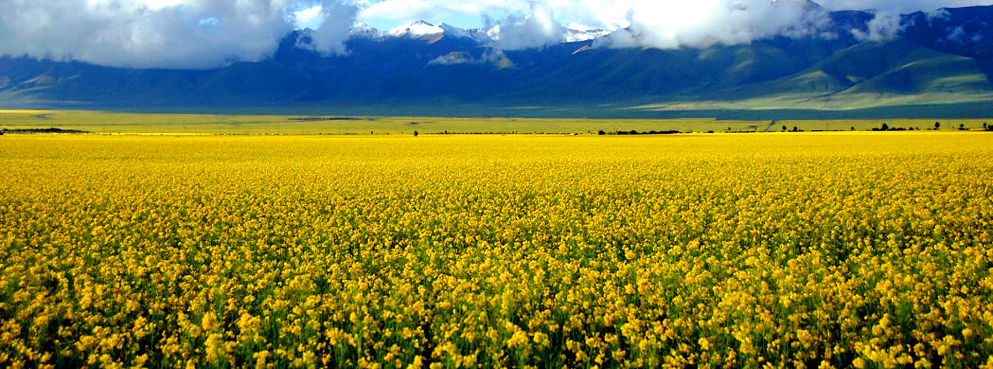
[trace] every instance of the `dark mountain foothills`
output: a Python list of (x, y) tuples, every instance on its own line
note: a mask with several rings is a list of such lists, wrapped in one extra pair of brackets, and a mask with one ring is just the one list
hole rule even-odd
[(311, 112), (376, 115), (404, 114), (611, 117), (676, 117), (709, 116), (739, 119), (882, 117), (993, 117), (993, 6), (948, 9), (928, 14), (921, 12), (901, 16), (903, 28), (893, 37), (873, 42), (855, 35), (866, 32), (874, 14), (858, 11), (830, 12), (833, 37), (769, 38), (742, 45), (667, 50), (644, 48), (612, 49), (593, 45), (602, 34), (575, 32), (573, 41), (536, 49), (504, 52), (494, 48), (483, 32), (442, 26), (437, 34), (385, 33), (367, 27), (353, 30), (345, 55), (324, 56), (310, 48), (309, 31), (297, 31), (285, 37), (271, 58), (256, 63), (240, 62), (212, 70), (127, 69), (8, 56), (0, 58), (0, 107), (31, 107), (188, 112)]

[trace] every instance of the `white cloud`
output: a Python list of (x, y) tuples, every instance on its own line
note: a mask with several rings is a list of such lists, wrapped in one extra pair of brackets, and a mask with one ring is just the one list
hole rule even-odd
[[(629, 18), (643, 18), (642, 23), (665, 24), (666, 28), (687, 28), (692, 24), (714, 24), (713, 17), (725, 17), (721, 12), (739, 5), (753, 9), (757, 8), (768, 9), (774, 3), (780, 3), (780, 8), (795, 5), (801, 5), (807, 0), (764, 0), (760, 1), (744, 0), (543, 0), (555, 14), (561, 24), (574, 23), (605, 28), (627, 27)], [(532, 0), (382, 0), (370, 2), (360, 14), (360, 18), (377, 18), (396, 19), (398, 23), (456, 15), (527, 14)], [(955, 7), (993, 4), (993, 0), (815, 0), (829, 10), (860, 9), (876, 9), (897, 14), (923, 10), (927, 11), (945, 7)], [(771, 14), (767, 20), (773, 23), (781, 23), (775, 14)], [(661, 17), (653, 20), (643, 19), (649, 17)]]
[[(185, 3), (188, 0), (139, 0), (138, 2), (152, 9), (160, 9), (166, 7), (178, 5)], [(91, 4), (102, 0), (90, 0)]]
[[(294, 28), (292, 16), (288, 10), (295, 4), (295, 0), (140, 0), (3, 0), (0, 6), (0, 55), (25, 56), (58, 60), (75, 60), (110, 66), (149, 68), (212, 68), (236, 61), (258, 61), (270, 56), (284, 37)], [(321, 48), (329, 52), (343, 51), (340, 42), (343, 38), (339, 29), (343, 17), (354, 16), (356, 11), (324, 14), (324, 18), (333, 19), (335, 27), (321, 32)]]
[[(540, 47), (563, 40), (565, 27), (560, 24), (574, 24), (591, 28), (622, 29), (600, 45), (667, 48), (680, 47), (703, 47), (714, 44), (738, 44), (769, 36), (813, 34), (827, 21), (822, 12), (804, 12), (802, 0), (380, 0), (0, 0), (0, 55), (26, 56), (59, 60), (78, 60), (104, 65), (128, 67), (212, 68), (236, 61), (256, 61), (269, 57), (281, 39), (297, 26), (316, 28), (314, 46), (325, 54), (344, 53), (349, 28), (357, 18), (393, 19), (400, 22), (456, 16), (507, 17), (492, 30), (498, 40), (497, 46), (506, 49)], [(886, 37), (901, 27), (895, 15), (919, 10), (932, 11), (937, 8), (992, 4), (993, 0), (821, 0), (828, 10), (877, 8), (878, 17), (863, 36), (868, 39)]]
[(981, 5), (988, 5), (993, 4), (992, 0), (817, 0), (821, 5), (830, 10), (877, 10), (881, 12), (896, 13), (898, 14), (919, 11), (928, 11), (943, 8), (950, 8)]
[(705, 47), (717, 44), (731, 45), (748, 43), (758, 39), (781, 35), (797, 36), (814, 35), (828, 23), (826, 13), (817, 10), (800, 1), (790, 0), (771, 1), (767, 0), (697, 0), (692, 2), (635, 0), (629, 9), (626, 20), (629, 24), (626, 30), (619, 30), (609, 37), (598, 42), (596, 46), (621, 47), (650, 47), (666, 49), (684, 47)]
[(536, 1), (516, 0), (501, 1), (483, 0), (466, 0), (455, 2), (436, 0), (385, 0), (372, 5), (361, 12), (360, 18), (367, 17), (401, 19), (406, 21), (427, 18), (438, 14), (449, 15), (481, 14), (488, 20), (488, 14), (500, 12), (515, 14), (502, 21), (489, 24), (489, 35), (496, 41), (498, 47), (509, 50), (540, 47), (564, 40), (568, 30), (560, 24), (568, 22), (582, 28), (627, 29), (631, 32), (622, 30), (599, 44), (617, 47), (655, 47), (660, 48), (703, 47), (718, 43), (731, 44), (748, 43), (755, 39), (777, 35), (797, 36), (814, 33), (829, 21), (824, 13), (808, 11), (807, 4), (799, 0), (551, 0)]
[(355, 5), (325, 0), (320, 12), (320, 17), (323, 19), (319, 27), (312, 35), (316, 50), (326, 55), (345, 53), (345, 41), (348, 39), (350, 30), (354, 23), (359, 10)]
[[(741, 44), (764, 38), (780, 35), (792, 36), (815, 35), (830, 37), (838, 35), (818, 32), (827, 28), (829, 21), (826, 12), (814, 10), (805, 0), (551, 0), (538, 1), (518, 0), (463, 0), (455, 2), (444, 0), (384, 0), (371, 4), (360, 13), (360, 17), (396, 19), (406, 21), (453, 15), (482, 15), (488, 19), (489, 14), (515, 14), (503, 21), (491, 24), (490, 35), (499, 40), (498, 46), (507, 49), (540, 47), (556, 41), (563, 28), (561, 24), (573, 24), (580, 28), (598, 28), (619, 30), (610, 37), (598, 42), (598, 46), (674, 48), (685, 47), (704, 47), (716, 44)], [(877, 8), (880, 14), (898, 14), (921, 10), (931, 11), (938, 8), (993, 3), (989, 0), (916, 1), (897, 0), (826, 0), (821, 3), (831, 10)], [(892, 25), (892, 18), (880, 18), (872, 24), (872, 28), (864, 37), (876, 39), (890, 35), (899, 28)], [(532, 14), (532, 8), (539, 10), (543, 14)]]
[(322, 16), (323, 5), (312, 5), (314, 6), (305, 7), (291, 12), (296, 28), (303, 29), (309, 28), (312, 29), (317, 29), (322, 25), (324, 20)]
[(547, 3), (535, 1), (531, 5), (530, 12), (524, 16), (512, 16), (507, 19), (489, 27), (488, 35), (494, 42), (497, 48), (505, 50), (517, 50), (543, 47), (564, 42), (569, 31), (555, 20), (553, 8)]
[(857, 30), (852, 30), (853, 35), (860, 40), (875, 41), (881, 41), (890, 39), (896, 36), (905, 26), (901, 21), (901, 16), (897, 14), (888, 12), (878, 12), (872, 20), (867, 25), (868, 33)]
[(528, 7), (527, 2), (519, 0), (467, 0), (463, 1), (441, 0), (384, 0), (367, 6), (360, 12), (360, 18), (382, 18), (393, 19), (403, 22), (431, 19), (442, 17), (463, 15), (478, 16), (501, 11), (519, 12), (526, 11)]

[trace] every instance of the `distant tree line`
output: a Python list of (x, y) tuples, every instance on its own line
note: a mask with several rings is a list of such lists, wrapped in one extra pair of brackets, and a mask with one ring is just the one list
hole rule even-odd
[[(908, 128), (898, 127), (890, 127), (887, 123), (883, 123), (880, 127), (872, 128), (871, 131), (905, 131), (922, 130), (918, 126), (917, 128), (913, 127)], [(984, 131), (993, 131), (993, 125), (990, 125), (984, 121), (982, 129)], [(964, 123), (960, 123), (956, 130), (965, 131), (971, 130), (967, 127), (966, 127)], [(941, 130), (941, 122), (935, 122), (933, 126), (933, 130)], [(853, 126), (852, 128), (853, 132), (855, 130)]]
[(903, 131), (914, 130), (914, 128), (910, 128), (894, 127), (890, 127), (887, 123), (883, 123), (880, 127), (875, 127), (870, 130), (873, 131)]
[(14, 129), (5, 129), (0, 130), (0, 134), (21, 134), (44, 133), (59, 133), (74, 134), (78, 134), (91, 133), (88, 131), (69, 129), (64, 129), (52, 127), (50, 128), (36, 128)]
[(307, 122), (316, 121), (375, 121), (375, 118), (368, 118), (346, 117), (292, 117), (286, 119), (293, 121), (303, 121)]
[[(636, 130), (632, 130), (628, 131), (618, 131), (611, 134), (622, 135), (660, 135), (677, 134), (682, 132), (676, 130), (672, 130), (658, 131), (652, 130), (644, 132), (640, 132)], [(603, 135), (607, 134), (604, 130), (598, 131), (598, 135)]]

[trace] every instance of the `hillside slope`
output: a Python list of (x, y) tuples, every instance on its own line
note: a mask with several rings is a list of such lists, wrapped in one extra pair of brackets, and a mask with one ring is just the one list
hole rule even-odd
[(943, 10), (938, 16), (916, 13), (903, 16), (904, 30), (895, 38), (873, 41), (859, 39), (855, 35), (866, 30), (872, 14), (851, 11), (831, 13), (835, 37), (777, 38), (756, 41), (747, 45), (715, 46), (704, 49), (618, 49), (595, 47), (593, 39), (521, 51), (502, 51), (492, 47), (481, 32), (424, 24), (417, 25), (437, 32), (423, 35), (406, 32), (384, 33), (365, 27), (347, 42), (348, 55), (324, 56), (311, 50), (308, 31), (290, 33), (270, 59), (255, 63), (237, 63), (210, 71), (106, 68), (77, 62), (59, 62), (13, 57), (0, 57), (0, 107), (38, 107), (112, 109), (223, 109), (285, 107), (317, 110), (376, 105), (397, 107), (484, 106), (514, 110), (520, 107), (552, 109), (571, 107), (651, 112), (698, 110), (739, 110), (802, 109), (841, 111), (862, 109), (986, 103), (993, 101), (993, 6)]

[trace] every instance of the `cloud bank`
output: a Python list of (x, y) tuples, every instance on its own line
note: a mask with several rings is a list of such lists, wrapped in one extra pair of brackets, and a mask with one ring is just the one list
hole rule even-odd
[(638, 0), (633, 2), (625, 20), (629, 26), (600, 41), (597, 46), (620, 47), (649, 47), (667, 49), (686, 47), (700, 48), (718, 44), (732, 45), (749, 43), (755, 40), (780, 35), (796, 37), (816, 34), (830, 22), (827, 13), (804, 1), (792, 0), (696, 0), (691, 2)]
[[(122, 67), (199, 69), (217, 67), (237, 61), (258, 61), (272, 55), (281, 39), (294, 29), (294, 19), (290, 9), (297, 3), (292, 0), (186, 0), (160, 6), (137, 0), (3, 0), (0, 6), (0, 55), (83, 61), (101, 65)], [(354, 6), (325, 0), (323, 16), (326, 20), (315, 38), (321, 50), (330, 53), (344, 51), (341, 43), (348, 36), (347, 28), (353, 23), (357, 10)]]
[(896, 13), (906, 13), (918, 11), (930, 11), (942, 8), (951, 8), (993, 4), (990, 0), (817, 0), (819, 4), (830, 10), (876, 10), (881, 12)]
[[(490, 0), (383, 0), (367, 6), (358, 17), (392, 18), (407, 21), (442, 16), (463, 15), (481, 15), (491, 37), (497, 40), (496, 47), (508, 50), (543, 47), (563, 40), (568, 31), (563, 24), (578, 28), (619, 30), (609, 37), (596, 42), (599, 47), (643, 47), (656, 48), (705, 47), (716, 44), (736, 45), (774, 36), (813, 36), (834, 37), (833, 33), (822, 33), (829, 25), (828, 10), (874, 9), (878, 16), (867, 31), (856, 35), (863, 39), (876, 40), (892, 37), (900, 28), (898, 14), (921, 10), (932, 11), (939, 8), (992, 4), (993, 0), (825, 0), (815, 4), (806, 0), (509, 0), (502, 1)], [(492, 21), (490, 14), (512, 14), (504, 20)]]
[(939, 8), (992, 4), (993, 0), (821, 0), (825, 10), (819, 10), (803, 0), (398, 0), (0, 0), (0, 56), (24, 56), (57, 60), (74, 60), (117, 67), (202, 69), (217, 67), (239, 61), (258, 61), (272, 55), (281, 39), (294, 29), (306, 26), (314, 29), (312, 47), (324, 54), (339, 54), (347, 52), (345, 45), (351, 26), (358, 20), (375, 18), (404, 21), (451, 16), (501, 19), (485, 21), (498, 49), (509, 50), (539, 48), (565, 40), (569, 31), (563, 24), (580, 28), (617, 30), (612, 35), (597, 42), (598, 46), (672, 48), (748, 43), (754, 40), (779, 35), (794, 36), (815, 35), (827, 26), (826, 10), (875, 9), (877, 16), (867, 31), (855, 36), (870, 40), (888, 38), (900, 30), (898, 14), (920, 10), (931, 11)]
[(359, 10), (355, 5), (325, 0), (322, 5), (319, 17), (322, 18), (321, 24), (317, 30), (312, 34), (312, 38), (317, 51), (325, 55), (342, 54), (346, 52), (345, 42), (349, 36), (351, 28), (354, 23)]
[(511, 16), (504, 20), (492, 25), (487, 25), (488, 30), (487, 34), (494, 42), (496, 48), (503, 50), (515, 50), (539, 48), (564, 42), (568, 33), (568, 29), (557, 22), (554, 16), (554, 9), (545, 1), (531, 3), (530, 12), (524, 16)]
[(872, 20), (867, 25), (867, 33), (860, 30), (852, 30), (851, 32), (857, 39), (867, 41), (881, 41), (893, 38), (907, 25), (902, 24), (901, 16), (895, 13), (887, 12), (878, 12)]
[(464, 1), (442, 0), (382, 0), (365, 6), (361, 13), (360, 18), (381, 18), (394, 19), (404, 23), (420, 20), (459, 15), (478, 16), (497, 13), (504, 11), (517, 12), (526, 11), (529, 7), (527, 1), (513, 0), (468, 0)]

